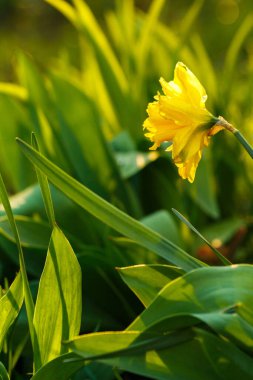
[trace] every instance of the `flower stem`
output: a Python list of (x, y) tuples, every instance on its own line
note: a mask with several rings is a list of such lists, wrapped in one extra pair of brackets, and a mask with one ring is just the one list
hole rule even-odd
[(248, 142), (238, 129), (234, 128), (232, 124), (228, 123), (223, 117), (219, 116), (218, 120), (216, 124), (216, 125), (220, 125), (234, 134), (234, 135), (244, 148), (247, 151), (251, 158), (253, 158), (253, 148)]
[(241, 131), (237, 130), (234, 133), (234, 135), (243, 146), (244, 148), (248, 153), (253, 160), (253, 148), (244, 137), (240, 132)]

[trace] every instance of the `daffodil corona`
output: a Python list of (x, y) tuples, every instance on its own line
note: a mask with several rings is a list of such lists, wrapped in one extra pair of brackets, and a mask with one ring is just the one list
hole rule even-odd
[(216, 118), (206, 109), (205, 104), (207, 97), (205, 90), (194, 74), (182, 63), (178, 62), (175, 68), (174, 77), (173, 81), (167, 82), (161, 77), (160, 82), (164, 94), (158, 93), (155, 97), (155, 101), (149, 104), (147, 109), (148, 117), (145, 121), (143, 127), (148, 131), (144, 134), (154, 143), (150, 149), (154, 150), (158, 148), (162, 142), (173, 142), (165, 151), (172, 151), (172, 157), (175, 164), (178, 168), (178, 172), (181, 177), (192, 183), (194, 181), (196, 170), (202, 155), (203, 148), (208, 145), (211, 137), (224, 128), (224, 124), (221, 118)]

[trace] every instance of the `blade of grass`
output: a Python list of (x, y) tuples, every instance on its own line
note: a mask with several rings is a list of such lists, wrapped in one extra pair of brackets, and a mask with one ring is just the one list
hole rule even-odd
[(207, 265), (202, 262), (194, 258), (171, 242), (115, 207), (88, 189), (51, 162), (26, 143), (20, 139), (16, 139), (25, 156), (46, 175), (50, 181), (72, 200), (100, 220), (120, 233), (135, 241), (142, 246), (154, 252), (159, 256), (180, 267), (185, 271), (189, 271), (196, 268)]
[(0, 379), (3, 380), (8, 380), (10, 379), (6, 369), (3, 364), (4, 363), (0, 362)]
[[(173, 331), (165, 334), (160, 332), (126, 331), (101, 332), (82, 335), (66, 343), (66, 345), (79, 355), (84, 357), (87, 360), (108, 359), (116, 357), (132, 356), (153, 350), (159, 350), (177, 345), (190, 340), (194, 337), (194, 333), (192, 329), (182, 329), (177, 331)], [(95, 341), (98, 344), (94, 345)]]
[(188, 9), (186, 15), (185, 13), (183, 24), (182, 22), (181, 34), (184, 36), (188, 35), (190, 30), (194, 24), (195, 21), (199, 15), (200, 12), (203, 6), (204, 2), (203, 0), (195, 0), (192, 4), (190, 8)]
[(123, 92), (128, 88), (128, 84), (123, 71), (109, 43), (107, 38), (102, 29), (99, 25), (91, 10), (86, 3), (80, 0), (73, 0), (77, 13), (78, 17), (79, 27), (81, 31), (83, 31), (93, 47), (96, 53), (105, 67), (107, 71), (107, 75), (111, 76), (111, 80), (113, 79), (115, 86), (119, 90), (118, 95)]
[[(54, 211), (51, 194), (47, 178), (40, 170), (35, 167), (36, 172), (42, 195), (45, 207), (47, 216), (49, 221), (50, 227), (53, 229), (56, 224)], [(35, 133), (32, 133), (31, 140), (32, 146), (38, 151), (40, 151), (37, 139)]]
[[(143, 80), (143, 75), (145, 75), (145, 66), (147, 66), (147, 60), (148, 52), (150, 48), (150, 38), (157, 23), (160, 15), (164, 6), (165, 0), (158, 0), (152, 2), (149, 10), (145, 19), (145, 23), (141, 31), (140, 35), (139, 40), (136, 44), (136, 58), (138, 66), (138, 75), (136, 79), (138, 79), (139, 83)], [(135, 88), (141, 90), (140, 84), (135, 86)]]
[[(231, 43), (227, 52), (225, 59), (224, 68), (223, 85), (227, 88), (231, 88), (231, 83), (233, 84), (233, 80), (231, 81), (231, 77), (236, 69), (235, 68), (236, 62), (239, 56), (239, 52), (241, 48), (243, 43), (250, 32), (251, 32), (253, 24), (253, 15), (249, 14), (245, 19), (238, 30)], [(228, 94), (231, 93), (231, 89), (228, 93)]]
[(27, 314), (29, 329), (31, 337), (32, 344), (34, 344), (34, 329), (33, 325), (34, 305), (28, 280), (25, 263), (23, 252), (15, 220), (13, 215), (8, 196), (6, 188), (0, 173), (0, 197), (11, 227), (14, 236), (18, 251), (19, 257), (20, 269), (23, 281), (24, 293), (25, 302)]
[(212, 245), (194, 226), (179, 212), (176, 210), (172, 208), (173, 213), (189, 228), (195, 233), (212, 249), (215, 254), (220, 260), (224, 265), (231, 265), (232, 263), (225, 257), (215, 248)]
[(65, 16), (68, 20), (74, 24), (78, 23), (77, 22), (77, 16), (74, 7), (65, 1), (61, 0), (43, 0), (47, 3), (53, 6), (54, 7)]
[(35, 372), (49, 361), (66, 352), (66, 346), (61, 345), (63, 341), (71, 339), (79, 333), (81, 321), (82, 298), (81, 291), (81, 270), (77, 258), (68, 241), (61, 230), (55, 225), (52, 234), (45, 264), (40, 280), (36, 302), (34, 316), (34, 326), (36, 334), (36, 342), (38, 345), (38, 354), (35, 360)]
[(28, 97), (27, 91), (24, 87), (11, 83), (0, 82), (0, 93), (10, 95), (22, 101), (26, 101)]
[[(24, 296), (23, 298), (22, 278), (19, 271), (19, 273), (9, 288), (6, 292), (4, 296), (1, 297), (0, 302), (0, 352), (2, 349), (2, 347), (9, 329), (12, 324), (18, 315), (22, 305)], [(1, 375), (0, 378), (1, 380)]]

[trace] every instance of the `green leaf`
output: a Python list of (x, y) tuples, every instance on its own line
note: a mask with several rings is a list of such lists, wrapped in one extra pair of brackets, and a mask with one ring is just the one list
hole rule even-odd
[(43, 366), (35, 373), (31, 379), (32, 380), (69, 380), (72, 375), (84, 366), (84, 360), (78, 355), (74, 353), (66, 353), (68, 354), (61, 355), (50, 361)]
[[(124, 356), (130, 356), (137, 355), (143, 352), (154, 350), (157, 350), (177, 345), (183, 342), (191, 340), (195, 334), (190, 330), (184, 330), (174, 333), (163, 334), (158, 332), (149, 333), (136, 331), (119, 331), (94, 333), (88, 334), (78, 337), (67, 343), (67, 346), (73, 350), (74, 352), (88, 360), (94, 360), (107, 359)], [(94, 346), (95, 339), (97, 343), (95, 348), (95, 344)]]
[[(49, 362), (40, 369), (30, 380), (68, 380), (78, 371), (79, 371), (78, 375), (74, 376), (74, 379), (82, 380), (86, 379), (97, 380), (116, 380), (111, 366), (106, 365), (98, 362), (86, 363), (82, 357), (73, 353), (67, 353), (56, 358)], [(83, 369), (80, 371), (78, 370)]]
[[(40, 186), (43, 199), (49, 223), (51, 228), (53, 229), (55, 224), (56, 224), (55, 217), (54, 208), (53, 206), (51, 194), (48, 182), (47, 177), (40, 172), (41, 171), (36, 168), (35, 168), (38, 180)], [(39, 147), (38, 142), (34, 133), (32, 133), (31, 143), (34, 149), (38, 151), (40, 151)]]
[(205, 266), (205, 264), (195, 259), (171, 242), (153, 231), (113, 206), (92, 192), (84, 186), (68, 175), (24, 142), (18, 139), (18, 143), (25, 154), (48, 178), (55, 186), (61, 189), (68, 197), (99, 219), (122, 234), (137, 242), (139, 244), (149, 249), (179, 267), (186, 271), (203, 266)]
[(4, 82), (0, 82), (0, 93), (3, 94), (7, 94), (12, 96), (20, 100), (27, 100), (27, 92), (25, 88), (16, 84)]
[[(33, 219), (33, 218), (22, 216), (15, 216), (15, 221), (19, 232), (20, 238), (20, 242), (23, 247), (27, 247), (39, 249), (47, 249), (48, 245), (50, 239), (51, 231), (49, 227), (46, 223), (39, 221)], [(16, 242), (8, 220), (6, 217), (0, 217), (0, 233), (12, 242)]]
[(37, 105), (43, 109), (48, 107), (49, 103), (48, 92), (45, 85), (43, 78), (39, 73), (32, 61), (26, 57), (26, 55), (22, 53), (19, 57), (19, 61), (18, 72), (20, 81), (22, 86), (27, 89), (28, 98), (32, 103)]
[(9, 376), (6, 369), (3, 364), (4, 363), (0, 362), (0, 380), (10, 380)]
[(160, 156), (157, 152), (152, 152), (146, 153), (135, 151), (131, 151), (133, 152), (119, 152), (115, 153), (115, 158), (120, 169), (121, 174), (123, 178), (127, 178), (131, 177), (139, 172), (143, 169), (149, 164), (154, 161)]
[(181, 25), (181, 32), (183, 36), (190, 34), (189, 32), (197, 17), (198, 17), (201, 10), (203, 6), (204, 2), (203, 0), (195, 0), (192, 4), (187, 10), (187, 12), (184, 17), (184, 21)]
[(173, 334), (155, 335), (151, 339), (151, 335), (138, 333), (133, 331), (125, 332), (106, 332), (90, 334), (85, 335), (74, 340), (69, 344), (75, 352), (77, 352), (85, 358), (93, 358), (104, 363), (110, 364), (120, 369), (159, 380), (165, 380), (169, 379), (176, 380), (180, 379), (195, 380), (204, 380), (223, 379), (227, 378), (236, 380), (241, 374), (245, 379), (250, 380), (253, 373), (252, 366), (252, 359), (229, 342), (215, 336), (215, 335), (196, 329), (195, 332), (187, 331), (177, 332)]
[(77, 18), (76, 13), (74, 9), (70, 4), (63, 0), (44, 0), (44, 1), (53, 6), (60, 12), (68, 19), (74, 24), (77, 23)]
[(209, 333), (203, 330), (197, 329), (194, 331), (197, 331), (199, 336), (198, 338), (201, 342), (205, 351), (207, 356), (211, 362), (214, 370), (216, 371), (216, 376), (222, 379), (226, 379), (237, 380), (238, 378), (242, 378), (246, 380), (250, 380), (253, 375), (253, 361), (251, 357), (226, 340), (221, 338), (218, 339), (216, 336)]
[[(98, 236), (104, 235), (104, 225), (93, 218), (86, 212), (78, 206), (52, 185), (50, 185), (50, 192), (51, 192), (57, 221), (59, 222), (60, 228), (68, 233), (68, 236), (75, 236), (75, 240), (79, 239), (86, 244), (97, 244)], [(34, 215), (38, 215), (42, 220), (46, 219), (46, 215), (40, 188), (39, 185), (33, 185), (14, 195), (10, 197), (11, 206), (15, 215), (29, 216), (34, 218)], [(2, 205), (0, 205), (0, 216), (4, 216), (6, 214)], [(82, 234), (84, 229), (86, 230), (86, 235)], [(10, 253), (13, 258), (13, 248)]]
[(113, 50), (103, 30), (100, 26), (87, 4), (80, 0), (74, 0), (73, 2), (75, 6), (78, 20), (76, 25), (78, 28), (84, 35), (89, 45), (92, 49), (96, 57), (96, 62), (98, 63), (105, 86), (108, 92), (121, 121), (126, 127), (130, 116), (127, 107), (122, 107), (122, 104), (126, 104), (127, 100), (128, 87), (128, 82), (120, 63)]
[[(147, 60), (150, 47), (150, 36), (153, 34), (160, 15), (162, 12), (165, 2), (164, 0), (158, 0), (152, 2), (148, 12), (144, 20), (144, 24), (141, 29), (139, 38), (136, 42), (136, 46), (132, 46), (137, 49), (136, 59), (138, 67), (138, 72), (137, 81), (138, 77), (142, 77), (145, 70), (147, 64)], [(141, 89), (140, 83), (140, 84), (135, 87)]]
[(10, 327), (13, 323), (18, 315), (22, 305), (24, 296), (23, 295), (23, 288), (22, 277), (20, 273), (19, 273), (7, 291), (5, 295), (0, 298), (0, 351), (1, 351), (4, 340), (8, 331)]
[(118, 91), (118, 95), (127, 88), (127, 81), (123, 71), (103, 31), (97, 22), (95, 18), (90, 9), (86, 3), (80, 0), (74, 0), (75, 7), (78, 13), (80, 30), (83, 31), (93, 47), (98, 57), (98, 61), (106, 72), (107, 76), (110, 80), (114, 80), (108, 85), (109, 90), (114, 82), (116, 89), (121, 89), (121, 91)]
[[(237, 30), (235, 35), (230, 44), (226, 54), (224, 68), (223, 83), (226, 88), (231, 88), (231, 82), (233, 85), (233, 81), (231, 81), (231, 77), (234, 73), (235, 67), (239, 54), (239, 52), (243, 45), (248, 34), (251, 32), (253, 24), (253, 16), (251, 12), (244, 19), (240, 26)], [(228, 93), (232, 94), (231, 89)]]
[[(100, 112), (96, 104), (92, 99), (78, 88), (58, 76), (55, 75), (51, 77), (56, 98), (56, 107), (58, 111), (60, 130), (60, 138), (64, 147), (68, 159), (73, 167), (78, 179), (84, 183), (95, 192), (107, 199), (111, 199), (125, 207), (128, 212), (134, 214), (128, 189), (126, 183), (122, 179), (120, 172), (109, 145), (106, 140), (102, 129)], [(96, 155), (94, 155), (94, 147), (96, 147)], [(82, 103), (82, 107), (78, 106)], [(80, 143), (85, 141), (85, 144)]]
[(183, 274), (182, 270), (178, 268), (166, 265), (161, 265), (155, 264), (147, 265), (139, 265), (122, 268), (117, 268), (122, 278), (125, 282), (141, 301), (144, 305), (146, 307), (152, 302), (157, 295), (160, 290), (171, 281)]
[(214, 247), (212, 245), (194, 226), (180, 213), (177, 210), (173, 209), (172, 210), (176, 216), (194, 232), (210, 247), (215, 254), (220, 260), (224, 265), (229, 265), (232, 263), (224, 256)]
[(182, 328), (189, 324), (189, 317), (197, 318), (211, 327), (215, 331), (248, 350), (252, 350), (253, 342), (253, 326), (248, 323), (240, 314), (240, 308), (246, 307), (250, 308), (253, 301), (253, 297), (251, 293), (251, 288), (253, 285), (253, 267), (249, 265), (235, 265), (230, 267), (202, 268), (193, 271), (169, 283), (160, 292), (150, 305), (129, 327), (130, 330), (141, 330), (149, 328), (155, 329), (156, 324), (160, 323), (169, 330), (175, 326)]
[(169, 240), (176, 244), (180, 244), (180, 238), (178, 228), (175, 222), (170, 213), (169, 213), (165, 210), (159, 210), (141, 219), (141, 221), (143, 224), (157, 232)]
[(201, 161), (199, 166), (195, 180), (193, 184), (186, 183), (189, 194), (197, 205), (206, 213), (212, 217), (217, 219), (220, 213), (219, 208), (216, 197), (214, 176), (211, 165), (210, 159), (205, 159), (205, 156)]
[(35, 357), (35, 367), (36, 371), (43, 365), (57, 356), (66, 352), (66, 349), (62, 345), (63, 341), (71, 338), (79, 333), (81, 317), (81, 271), (76, 257), (69, 243), (59, 228), (55, 227), (53, 231), (45, 265), (40, 281), (34, 315), (34, 325), (38, 349), (38, 353)]
[(34, 313), (34, 305), (28, 280), (25, 263), (24, 256), (20, 240), (19, 235), (10, 203), (5, 185), (2, 178), (0, 173), (0, 197), (10, 225), (17, 247), (19, 260), (20, 269), (22, 277), (23, 282), (24, 296), (27, 314), (32, 344), (34, 343), (34, 329), (32, 321)]
[(213, 245), (213, 242), (220, 246), (226, 244), (240, 229), (245, 228), (246, 228), (246, 224), (244, 220), (239, 218), (233, 218), (229, 219), (223, 219), (221, 222), (217, 222), (207, 227), (202, 230), (202, 235), (204, 235), (208, 241), (209, 240)]
[(22, 136), (26, 136), (27, 132), (30, 128), (30, 121), (26, 112), (25, 106), (9, 96), (0, 94), (0, 106), (1, 122), (4, 128), (0, 130), (1, 148), (0, 152), (1, 168), (1, 172), (5, 182), (8, 183), (8, 188), (13, 193), (15, 193), (24, 187), (29, 185), (34, 177), (27, 169), (27, 165), (22, 156), (15, 148), (14, 140), (17, 135)]

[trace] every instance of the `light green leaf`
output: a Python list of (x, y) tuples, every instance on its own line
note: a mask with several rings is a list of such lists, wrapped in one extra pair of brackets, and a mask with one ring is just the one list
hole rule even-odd
[(78, 23), (77, 22), (77, 18), (76, 13), (74, 9), (70, 4), (63, 0), (44, 0), (44, 1), (53, 6), (67, 18), (71, 22), (74, 24)]
[(184, 36), (188, 35), (191, 28), (199, 14), (203, 6), (204, 2), (204, 0), (196, 0), (192, 2), (191, 7), (187, 8), (187, 11), (184, 17), (184, 21), (181, 25), (181, 32), (183, 36)]
[(155, 329), (156, 324), (161, 323), (169, 330), (175, 326), (182, 328), (189, 323), (189, 316), (196, 318), (210, 326), (215, 331), (248, 350), (252, 350), (253, 344), (253, 326), (248, 323), (240, 314), (240, 308), (246, 307), (250, 308), (253, 301), (253, 297), (251, 291), (253, 284), (253, 267), (249, 265), (234, 265), (229, 267), (202, 268), (192, 271), (177, 279), (171, 282), (163, 288), (151, 304), (129, 327), (130, 330), (141, 330), (149, 328)]
[(126, 107), (122, 107), (122, 104), (126, 103), (126, 95), (129, 86), (123, 70), (105, 34), (87, 4), (80, 0), (73, 0), (76, 9), (76, 13), (78, 18), (78, 28), (84, 35), (94, 52), (107, 90), (113, 102), (115, 108), (120, 116), (119, 119), (125, 124), (129, 118), (129, 114)]
[(8, 380), (10, 379), (6, 369), (3, 364), (4, 363), (0, 362), (0, 380)]
[[(145, 71), (145, 65), (147, 65), (147, 60), (148, 54), (150, 47), (150, 37), (154, 31), (160, 15), (163, 9), (165, 2), (164, 0), (158, 0), (152, 2), (148, 12), (144, 20), (144, 24), (141, 30), (139, 38), (135, 46), (132, 47), (136, 49), (136, 59), (138, 66), (138, 74), (137, 79), (138, 81), (138, 76), (142, 77), (142, 76)], [(136, 89), (141, 88), (140, 83), (140, 84), (136, 86)]]
[(149, 265), (143, 265), (139, 265), (122, 268), (117, 268), (118, 271), (122, 278), (131, 289), (134, 292), (144, 305), (146, 307), (152, 302), (157, 295), (160, 290), (171, 281), (183, 274), (183, 272), (178, 268), (166, 265), (158, 265), (153, 264)]
[(81, 318), (81, 271), (76, 257), (70, 245), (64, 235), (58, 227), (55, 227), (53, 231), (45, 265), (40, 281), (34, 316), (34, 324), (36, 341), (38, 348), (38, 353), (35, 357), (35, 369), (37, 370), (43, 365), (57, 356), (66, 352), (66, 350), (62, 345), (63, 341), (71, 338), (79, 333)]
[[(27, 170), (27, 166), (22, 156), (15, 148), (14, 139), (18, 135), (27, 135), (27, 132), (30, 128), (30, 123), (25, 106), (12, 97), (0, 93), (0, 105), (1, 123), (4, 127), (0, 129), (1, 148), (0, 152), (1, 170), (2, 175), (6, 183), (8, 183), (8, 188), (14, 193), (28, 185), (33, 177), (33, 175)], [(25, 134), (24, 133), (25, 128)]]
[(20, 270), (22, 276), (23, 284), (24, 296), (27, 314), (30, 334), (31, 335), (32, 345), (34, 342), (34, 329), (32, 321), (34, 313), (34, 305), (31, 292), (27, 275), (26, 267), (22, 248), (16, 223), (14, 217), (10, 203), (5, 185), (0, 173), (0, 198), (8, 219), (17, 247), (19, 260)]
[(139, 244), (149, 249), (165, 259), (186, 271), (206, 265), (188, 254), (171, 242), (121, 211), (104, 200), (92, 192), (84, 186), (68, 175), (24, 142), (18, 139), (18, 143), (25, 154), (32, 162), (36, 166), (42, 171), (55, 186), (59, 188), (71, 199), (99, 219), (122, 234), (137, 242)]
[(93, 358), (104, 363), (110, 364), (120, 369), (159, 380), (176, 380), (180, 379), (195, 380), (231, 379), (236, 380), (241, 376), (246, 380), (250, 380), (253, 373), (252, 366), (252, 359), (229, 342), (217, 337), (213, 334), (196, 329), (195, 333), (191, 331), (178, 331), (173, 334), (161, 335), (157, 334), (153, 334), (153, 341), (150, 335), (137, 333), (133, 331), (125, 332), (105, 332), (85, 335), (75, 339), (69, 344), (75, 352), (77, 352), (85, 358)]
[[(50, 226), (53, 230), (55, 224), (56, 224), (53, 204), (50, 190), (48, 182), (47, 177), (41, 173), (39, 169), (35, 168), (42, 195), (44, 203), (45, 208)], [(33, 132), (32, 134), (31, 141), (32, 147), (38, 151), (40, 151), (37, 139), (35, 134)]]
[[(79, 0), (74, 0), (74, 2), (77, 12), (80, 30), (84, 32), (94, 49), (97, 55), (99, 63), (106, 68), (107, 75), (114, 82), (109, 82), (116, 84), (116, 89), (120, 89), (119, 94), (123, 91), (127, 89), (127, 81), (123, 71), (103, 31), (97, 22), (95, 18), (87, 4), (83, 1)], [(109, 89), (112, 86), (108, 86)]]
[[(103, 230), (104, 233), (104, 226), (99, 222), (78, 206), (52, 185), (51, 184), (50, 189), (52, 196), (57, 222), (59, 220), (60, 228), (75, 237), (81, 239), (83, 243), (93, 244), (97, 243), (97, 235), (101, 236)], [(40, 188), (37, 183), (10, 197), (10, 201), (13, 212), (19, 219), (19, 215), (33, 217), (38, 214), (42, 220), (46, 219), (46, 215)], [(6, 214), (2, 205), (0, 203), (0, 216), (5, 216)], [(83, 230), (86, 229), (86, 233), (84, 237)]]
[[(56, 109), (58, 109), (58, 113), (60, 129), (60, 138), (65, 151), (66, 156), (73, 167), (77, 179), (84, 183), (95, 192), (107, 199), (112, 199), (124, 206), (129, 213), (133, 213), (133, 209), (126, 182), (122, 180), (120, 172), (109, 145), (106, 140), (102, 129), (100, 112), (96, 104), (92, 99), (79, 89), (67, 81), (55, 75), (51, 77), (56, 98)], [(94, 155), (94, 147), (96, 147), (96, 155)], [(82, 103), (82, 107), (78, 106)], [(62, 105), (60, 109), (57, 108)]]
[[(153, 350), (157, 350), (180, 344), (180, 343), (191, 340), (194, 336), (193, 331), (189, 330), (178, 331), (175, 333), (171, 333), (163, 334), (159, 332), (154, 332), (150, 333), (135, 331), (119, 331), (94, 333), (88, 334), (78, 337), (67, 343), (68, 347), (71, 348), (74, 352), (88, 360), (110, 359), (111, 358), (123, 356), (137, 355), (143, 352)], [(95, 340), (97, 342), (96, 347), (93, 347)]]
[(18, 315), (22, 305), (24, 296), (23, 295), (23, 288), (22, 277), (20, 273), (19, 273), (7, 291), (5, 295), (0, 298), (0, 352), (2, 348), (3, 342), (10, 327), (15, 320)]
[[(251, 32), (253, 24), (253, 17), (252, 13), (250, 13), (244, 19), (237, 31), (229, 46), (225, 59), (224, 69), (223, 82), (226, 87), (227, 88), (231, 88), (231, 82), (233, 85), (233, 81), (231, 81), (231, 76), (233, 75), (235, 66), (239, 55), (239, 52), (242, 47), (246, 37)], [(230, 89), (229, 93), (232, 94), (232, 92)]]
[(20, 100), (27, 100), (27, 90), (23, 87), (16, 84), (10, 83), (0, 82), (0, 93), (3, 94), (7, 94), (12, 96)]

